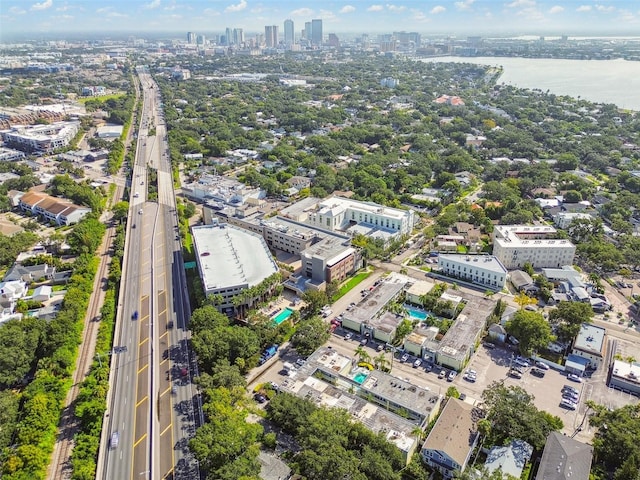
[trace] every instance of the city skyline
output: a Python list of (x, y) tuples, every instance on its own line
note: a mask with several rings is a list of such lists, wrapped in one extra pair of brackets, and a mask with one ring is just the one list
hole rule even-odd
[(382, 1), (376, 0), (307, 1), (291, 0), (105, 0), (98, 2), (91, 0), (4, 0), (0, 5), (0, 21), (2, 37), (89, 32), (117, 32), (140, 33), (194, 31), (205, 34), (223, 32), (228, 27), (243, 28), (245, 33), (260, 33), (268, 25), (278, 25), (280, 33), (284, 32), (284, 20), (291, 19), (295, 23), (295, 37), (299, 37), (305, 23), (322, 18), (324, 35), (331, 33), (380, 33), (403, 30), (417, 31), (422, 34), (553, 34), (557, 35), (604, 34), (637, 34), (640, 30), (640, 4), (633, 0), (430, 0), (423, 1), (407, 0)]

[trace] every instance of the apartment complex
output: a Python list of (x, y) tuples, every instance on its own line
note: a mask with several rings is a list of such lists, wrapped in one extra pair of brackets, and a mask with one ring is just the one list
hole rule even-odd
[(441, 396), (411, 383), (378, 370), (371, 370), (358, 364), (351, 358), (344, 355), (329, 347), (321, 347), (308, 358), (306, 364), (299, 369), (293, 378), (286, 379), (281, 385), (281, 389), (302, 398), (306, 398), (320, 406), (346, 409), (358, 421), (374, 432), (382, 434), (401, 451), (407, 464), (419, 444), (415, 435), (416, 427), (423, 429), (437, 414), (441, 400)]
[(507, 276), (507, 270), (500, 260), (494, 256), (486, 255), (477, 255), (441, 254), (438, 257), (438, 263), (439, 273), (487, 288), (496, 291), (502, 290), (506, 282)]
[(92, 211), (90, 208), (81, 206), (74, 204), (68, 200), (55, 197), (43, 193), (33, 192), (27, 192), (21, 196), (18, 202), (18, 206), (22, 211), (29, 212), (33, 215), (41, 218), (47, 222), (58, 225), (70, 225), (78, 222)]
[(282, 215), (297, 221), (319, 228), (347, 233), (351, 236), (362, 234), (374, 238), (381, 238), (386, 241), (403, 234), (411, 234), (415, 221), (414, 211), (385, 207), (372, 202), (358, 201), (337, 196), (332, 196), (322, 200), (315, 198), (307, 198), (282, 210)]
[(528, 262), (535, 268), (559, 268), (573, 263), (576, 247), (569, 240), (552, 238), (557, 234), (556, 228), (544, 225), (539, 226), (519, 225), (499, 225), (494, 228), (493, 237), (493, 255), (508, 269), (520, 269)]
[(192, 227), (192, 233), (196, 259), (205, 295), (222, 295), (223, 301), (220, 306), (223, 310), (233, 308), (232, 298), (244, 290), (257, 285), (279, 270), (264, 240), (261, 236), (243, 229), (225, 224)]
[(57, 122), (45, 125), (34, 125), (26, 126), (18, 125), (8, 129), (0, 131), (0, 136), (7, 146), (29, 153), (50, 153), (59, 148), (67, 146), (77, 133), (79, 128), (79, 122), (73, 121), (71, 122)]

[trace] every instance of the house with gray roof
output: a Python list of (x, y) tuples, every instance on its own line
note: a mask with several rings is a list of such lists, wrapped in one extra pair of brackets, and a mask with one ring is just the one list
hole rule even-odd
[(485, 462), (485, 467), (488, 473), (492, 473), (497, 470), (501, 470), (502, 474), (507, 474), (516, 478), (520, 478), (524, 467), (531, 457), (533, 451), (533, 447), (523, 440), (513, 439), (509, 445), (503, 446), (495, 446), (491, 448)]
[(572, 438), (557, 432), (551, 432), (547, 439), (536, 477), (536, 480), (588, 480), (590, 472), (593, 453), (593, 447), (589, 445), (579, 442)]

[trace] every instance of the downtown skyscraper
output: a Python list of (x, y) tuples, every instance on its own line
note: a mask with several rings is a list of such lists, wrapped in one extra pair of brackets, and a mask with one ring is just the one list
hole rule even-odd
[[(321, 46), (323, 42), (323, 30), (322, 19), (313, 19), (311, 23), (311, 34), (310, 39), (312, 44), (316, 46)], [(309, 34), (307, 32), (307, 38), (309, 38)]]
[(288, 19), (284, 21), (284, 41), (285, 45), (290, 46), (294, 44), (295, 42), (294, 27), (294, 23), (292, 19)]
[(267, 48), (275, 48), (278, 44), (278, 26), (274, 25), (272, 26), (265, 26), (265, 44)]

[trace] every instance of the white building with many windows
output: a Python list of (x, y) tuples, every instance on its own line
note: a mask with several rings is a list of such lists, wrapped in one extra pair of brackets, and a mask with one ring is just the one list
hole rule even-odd
[(520, 269), (528, 262), (535, 268), (559, 268), (565, 265), (572, 265), (576, 248), (569, 240), (552, 238), (558, 233), (555, 228), (545, 225), (530, 226), (526, 225), (499, 225), (494, 228), (493, 237), (493, 255), (508, 269)]
[(504, 286), (507, 278), (507, 270), (496, 256), (484, 255), (440, 254), (438, 257), (438, 265), (440, 273), (452, 277), (458, 278), (466, 282), (477, 284), (492, 290), (500, 291)]
[(0, 136), (7, 146), (12, 147), (25, 152), (46, 153), (50, 153), (59, 148), (67, 146), (77, 133), (80, 125), (79, 121), (71, 121), (69, 122), (60, 122), (44, 125), (33, 125), (27, 126), (17, 125), (9, 129), (0, 131)]
[(387, 240), (394, 236), (411, 233), (415, 222), (414, 211), (387, 207), (371, 202), (363, 202), (337, 196), (332, 196), (323, 200), (308, 198), (283, 210), (282, 215), (318, 228), (334, 231), (346, 232), (353, 236), (359, 233), (372, 237), (379, 237)]

